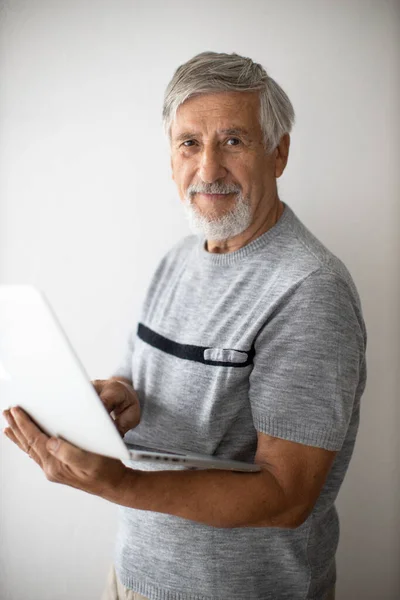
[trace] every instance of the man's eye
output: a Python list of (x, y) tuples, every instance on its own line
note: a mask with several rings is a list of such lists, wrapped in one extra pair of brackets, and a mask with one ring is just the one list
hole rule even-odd
[(194, 145), (194, 140), (187, 140), (182, 143), (182, 145), (185, 147), (191, 147), (193, 143)]
[[(236, 146), (240, 144), (241, 142), (242, 141), (237, 138), (230, 138), (227, 140), (227, 144), (232, 146)], [(231, 142), (233, 143), (230, 143)]]

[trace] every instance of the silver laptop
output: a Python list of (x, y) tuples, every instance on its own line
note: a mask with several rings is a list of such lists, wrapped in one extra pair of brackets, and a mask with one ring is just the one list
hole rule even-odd
[(158, 448), (128, 444), (122, 439), (105, 407), (98, 396), (43, 293), (34, 287), (26, 285), (0, 285), (0, 410), (18, 405), (23, 408), (46, 434), (58, 436), (85, 450), (122, 460), (144, 461), (154, 463), (169, 463), (190, 468), (209, 468), (240, 471), (260, 471), (260, 465), (193, 453), (174, 448)]

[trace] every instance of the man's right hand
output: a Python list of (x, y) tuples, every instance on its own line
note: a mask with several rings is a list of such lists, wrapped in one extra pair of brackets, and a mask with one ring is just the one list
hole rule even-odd
[(95, 380), (91, 382), (114, 422), (122, 438), (125, 433), (139, 424), (140, 420), (140, 406), (138, 397), (129, 380), (122, 377), (113, 377), (106, 380)]

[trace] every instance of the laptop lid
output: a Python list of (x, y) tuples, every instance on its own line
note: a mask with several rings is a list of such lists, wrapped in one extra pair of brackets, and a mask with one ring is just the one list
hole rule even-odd
[(44, 295), (32, 285), (0, 285), (0, 406), (1, 410), (17, 405), (21, 406), (46, 434), (59, 436), (85, 450), (124, 460), (129, 458), (129, 452), (91, 383)]

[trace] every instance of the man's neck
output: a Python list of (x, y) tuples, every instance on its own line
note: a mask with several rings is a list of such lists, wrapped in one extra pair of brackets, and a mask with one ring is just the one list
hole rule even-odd
[(277, 223), (284, 210), (283, 204), (278, 197), (265, 216), (259, 220), (255, 219), (249, 228), (239, 235), (227, 240), (207, 240), (206, 245), (206, 249), (211, 253), (227, 253), (235, 251), (247, 245), (260, 236), (265, 233)]

